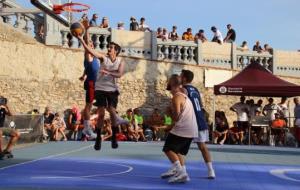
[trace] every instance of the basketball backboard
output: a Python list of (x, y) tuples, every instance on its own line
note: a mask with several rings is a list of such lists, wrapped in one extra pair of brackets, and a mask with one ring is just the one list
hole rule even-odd
[(53, 9), (53, 5), (58, 4), (64, 4), (69, 2), (69, 0), (31, 0), (31, 3), (42, 11), (58, 21), (59, 22), (65, 26), (68, 27), (70, 26), (70, 15), (56, 14), (54, 13)]

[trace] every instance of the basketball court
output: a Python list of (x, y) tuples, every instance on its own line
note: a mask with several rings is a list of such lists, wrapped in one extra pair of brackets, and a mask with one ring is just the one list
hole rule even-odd
[(187, 170), (192, 180), (184, 184), (168, 184), (167, 180), (160, 178), (160, 174), (164, 172), (169, 168), (170, 164), (162, 152), (163, 143), (136, 143), (126, 142), (120, 143), (119, 149), (111, 149), (110, 142), (104, 142), (101, 151), (94, 151), (93, 146), (93, 142), (53, 142), (45, 144), (36, 144), (29, 147), (19, 148), (14, 151), (15, 158), (13, 159), (0, 161), (0, 189), (85, 189), (141, 189), (188, 190), (197, 189), (210, 190), (215, 189), (232, 190), (236, 189), (251, 190), (280, 190), (284, 189), (291, 190), (298, 190), (300, 185), (300, 149), (273, 147), (237, 146), (229, 146), (209, 145), (214, 161), (214, 165), (217, 177), (214, 181), (206, 178), (207, 174), (206, 168), (201, 155), (194, 144), (191, 148), (187, 160)]

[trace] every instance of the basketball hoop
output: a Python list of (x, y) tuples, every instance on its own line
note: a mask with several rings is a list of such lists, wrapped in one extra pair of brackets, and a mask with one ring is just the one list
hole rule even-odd
[(60, 14), (64, 11), (69, 12), (74, 12), (78, 13), (81, 12), (85, 12), (89, 10), (90, 8), (91, 7), (85, 4), (77, 3), (65, 3), (67, 4), (58, 5), (60, 4), (53, 5), (53, 12), (56, 14)]

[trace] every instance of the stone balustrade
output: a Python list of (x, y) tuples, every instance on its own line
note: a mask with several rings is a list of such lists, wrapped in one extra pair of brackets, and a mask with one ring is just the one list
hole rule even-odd
[[(300, 52), (287, 52), (274, 50), (273, 54), (267, 53), (259, 53), (252, 51), (243, 51), (234, 44), (227, 43), (221, 44), (210, 42), (199, 42), (178, 40), (174, 41), (169, 40), (165, 41), (156, 38), (155, 32), (136, 32), (111, 29), (105, 29), (94, 27), (89, 29), (90, 39), (93, 43), (96, 49), (106, 53), (108, 42), (113, 41), (121, 45), (122, 49), (121, 55), (124, 56), (150, 60), (156, 60), (168, 62), (173, 62), (183, 64), (189, 64), (215, 68), (223, 68), (227, 69), (240, 70), (246, 67), (252, 61), (257, 61), (270, 71), (277, 75), (299, 77), (300, 75)], [(27, 33), (31, 33), (37, 40), (48, 45), (55, 45), (62, 46), (66, 48), (78, 48), (82, 49), (82, 45), (70, 33), (69, 29), (64, 27), (55, 20), (46, 15), (41, 16), (37, 14), (21, 13), (16, 13), (9, 15), (2, 15), (3, 21)], [(0, 0), (0, 8), (23, 8), (13, 0)], [(44, 36), (39, 35), (40, 26), (44, 26)]]
[[(90, 40), (92, 41), (96, 50), (102, 51), (106, 51), (108, 43), (111, 41), (111, 33), (108, 29), (96, 28), (90, 28), (89, 31)], [(61, 44), (63, 47), (70, 48), (82, 48), (82, 46), (78, 40), (78, 39), (72, 36), (69, 29), (62, 29), (61, 32)]]
[[(39, 41), (42, 42), (44, 41), (43, 36), (39, 35), (40, 26), (41, 27), (42, 27), (44, 23), (44, 18), (41, 16), (37, 14), (25, 13), (10, 13), (6, 14), (2, 14), (0, 21), (13, 26), (14, 27), (19, 30), (29, 34)], [(13, 0), (1, 0), (0, 3), (0, 8), (23, 8), (22, 6), (18, 4)]]
[(175, 41), (162, 41), (161, 39), (157, 39), (157, 60), (162, 60), (166, 61), (183, 63), (192, 64), (197, 64), (198, 62), (198, 45), (194, 42), (190, 42), (181, 40)]
[(267, 69), (273, 72), (273, 55), (272, 55), (269, 53), (268, 52), (258, 53), (254, 51), (246, 51), (236, 50), (235, 57), (235, 58), (237, 69), (242, 69), (244, 68), (252, 62), (255, 61), (259, 62), (262, 65)]

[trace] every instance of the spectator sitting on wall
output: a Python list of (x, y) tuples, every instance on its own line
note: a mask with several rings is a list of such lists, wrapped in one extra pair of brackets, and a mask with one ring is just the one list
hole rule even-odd
[(187, 31), (183, 33), (182, 38), (182, 40), (191, 41), (195, 40), (194, 39), (192, 32), (192, 29), (191, 28), (187, 28)]
[(107, 17), (103, 17), (102, 20), (101, 25), (100, 23), (100, 28), (109, 28), (109, 21)]
[(131, 21), (130, 26), (130, 31), (138, 31), (139, 29), (139, 25), (135, 18), (133, 17), (131, 17), (130, 20)]
[(125, 30), (124, 23), (125, 22), (118, 22), (117, 27), (118, 30)]
[(176, 40), (180, 39), (179, 38), (178, 34), (176, 30), (177, 30), (177, 26), (173, 26), (172, 28), (172, 32), (170, 32), (168, 38), (172, 40), (172, 41)]
[(263, 50), (261, 46), (260, 47), (260, 42), (258, 41), (256, 41), (256, 43), (253, 47), (253, 51), (255, 51), (259, 53), (262, 53)]
[(139, 31), (143, 31), (144, 32), (148, 31), (151, 32), (151, 31), (148, 25), (146, 24), (145, 23), (145, 19), (143, 16), (140, 20), (139, 29)]
[(93, 14), (92, 18), (89, 23), (90, 27), (97, 27), (98, 26), (97, 22), (98, 16), (98, 14)]
[(215, 114), (215, 122), (216, 128), (213, 134), (213, 143), (216, 144), (218, 143), (218, 139), (221, 138), (221, 141), (220, 139), (219, 144), (223, 145), (226, 140), (229, 127), (227, 119), (224, 112), (222, 111), (216, 111)]
[(157, 38), (162, 38), (162, 29), (163, 28), (159, 27), (158, 26), (156, 34)]
[(249, 51), (249, 49), (246, 41), (243, 41), (241, 46), (237, 48), (238, 50), (243, 51)]
[(54, 114), (51, 111), (50, 107), (47, 106), (45, 109), (43, 116), (44, 122), (44, 130), (43, 134), (44, 138), (47, 138), (48, 136), (48, 132), (51, 132), (52, 130), (52, 122), (54, 118)]
[(85, 12), (81, 17), (80, 22), (84, 21), (89, 20), (88, 17), (88, 16)]
[(207, 38), (205, 36), (203, 28), (202, 30), (201, 28), (197, 34), (196, 34), (194, 38), (196, 42), (198, 40), (199, 40), (203, 43), (207, 41)]
[(59, 113), (55, 113), (54, 118), (52, 122), (53, 138), (53, 140), (57, 141), (58, 139), (58, 133), (61, 133), (62, 137), (63, 135), (63, 140), (66, 141), (67, 141), (67, 138), (64, 132), (66, 128), (66, 125), (63, 118), (62, 117), (61, 118)]
[(212, 25), (211, 30), (214, 34), (212, 41), (213, 42), (218, 42), (216, 43), (222, 44), (223, 43), (223, 39), (222, 34), (214, 25), (213, 27)]
[(236, 37), (236, 33), (234, 29), (232, 28), (231, 24), (228, 24), (227, 27), (228, 31), (226, 36), (224, 40), (224, 42), (228, 43), (232, 43), (235, 42)]
[(166, 28), (163, 28), (162, 33), (162, 39), (163, 41), (167, 41), (168, 37), (168, 33)]
[(268, 45), (270, 44), (265, 44), (264, 47), (263, 51), (268, 53), (273, 54), (273, 48)]

